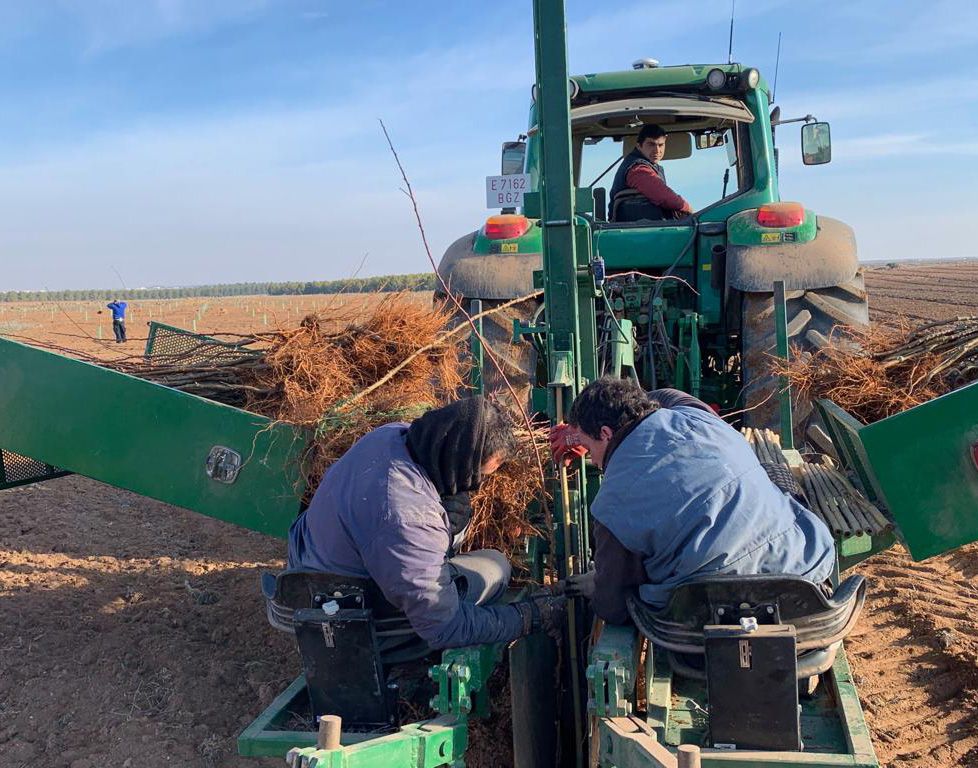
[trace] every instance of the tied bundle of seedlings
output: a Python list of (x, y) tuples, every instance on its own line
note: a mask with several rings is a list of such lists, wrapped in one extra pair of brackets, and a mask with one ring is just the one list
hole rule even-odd
[(544, 536), (538, 526), (533, 523), (534, 512), (540, 512), (540, 484), (534, 450), (539, 451), (541, 460), (550, 462), (549, 452), (545, 455), (545, 446), (549, 446), (546, 428), (539, 428), (532, 437), (525, 429), (516, 429), (517, 448), (513, 456), (483, 482), (479, 489), (471, 497), (473, 513), (462, 548), (466, 551), (488, 548), (500, 550), (514, 563), (522, 563), (526, 537), (531, 535)]
[(788, 362), (772, 357), (771, 372), (786, 377), (799, 396), (810, 399), (821, 398), (830, 399), (865, 423), (871, 423), (921, 404), (957, 388), (978, 380), (978, 317), (962, 317), (913, 327), (903, 320), (897, 327), (872, 326), (867, 332), (837, 327), (826, 345), (812, 353), (795, 356)]
[(310, 493), (327, 467), (372, 428), (395, 421), (409, 421), (428, 409), (448, 402), (464, 389), (467, 367), (463, 359), (462, 336), (448, 331), (450, 315), (437, 309), (417, 304), (396, 293), (380, 302), (368, 315), (338, 327), (323, 313), (306, 316), (298, 327), (266, 335), (262, 368), (256, 369), (253, 382), (255, 397), (249, 397), (245, 408), (273, 419), (313, 429), (316, 433), (304, 466)]

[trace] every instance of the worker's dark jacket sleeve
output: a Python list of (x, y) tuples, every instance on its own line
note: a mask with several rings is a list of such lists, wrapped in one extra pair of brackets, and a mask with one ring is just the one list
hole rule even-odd
[(650, 165), (642, 164), (636, 164), (629, 169), (626, 178), (627, 185), (641, 192), (649, 201), (665, 210), (676, 211), (692, 211), (689, 203), (681, 196), (672, 190), (661, 177), (657, 175)]
[(296, 520), (290, 531), (289, 568), (308, 568), (342, 575), (373, 578), (389, 602), (405, 613), (413, 629), (435, 649), (514, 640), (522, 634), (522, 618), (512, 605), (480, 606), (461, 601), (446, 560), (451, 538), (448, 518), (435, 487), (406, 449), (406, 424), (392, 424), (376, 429), (357, 442), (324, 476), (308, 509)]
[(625, 624), (628, 620), (625, 598), (628, 592), (638, 587), (646, 579), (641, 555), (632, 552), (625, 548), (602, 524), (595, 522), (593, 527), (595, 574), (595, 588), (591, 599), (594, 612), (601, 618), (611, 624)]

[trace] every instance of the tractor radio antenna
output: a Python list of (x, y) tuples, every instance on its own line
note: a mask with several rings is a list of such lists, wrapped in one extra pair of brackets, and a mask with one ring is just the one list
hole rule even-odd
[(735, 7), (736, 0), (731, 0), (731, 13), (728, 46), (728, 64), (732, 64), (732, 51), (734, 27)]
[(771, 96), (771, 102), (774, 103), (776, 98), (776, 93), (778, 78), (780, 59), (782, 36), (782, 32), (779, 32), (775, 67), (773, 85)]

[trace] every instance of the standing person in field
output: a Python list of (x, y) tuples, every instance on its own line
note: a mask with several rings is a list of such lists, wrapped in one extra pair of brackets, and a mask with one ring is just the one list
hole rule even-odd
[(481, 396), (466, 398), (427, 413), (410, 423), (391, 423), (375, 429), (356, 442), (324, 475), (307, 510), (294, 521), (289, 534), (288, 567), (373, 580), (389, 603), (404, 613), (412, 629), (426, 644), (420, 656), (432, 649), (461, 647), (485, 643), (508, 642), (540, 628), (552, 634), (559, 630), (565, 599), (544, 593), (516, 603), (501, 603), (512, 572), (507, 558), (496, 550), (480, 550), (457, 555), (452, 553), (453, 537), (469, 523), (465, 514), (459, 516), (458, 496), (473, 491), (511, 455), (515, 445), (511, 422), (500, 407)]
[(569, 579), (568, 593), (590, 596), (596, 614), (610, 623), (622, 624), (628, 621), (626, 595), (637, 588), (639, 598), (657, 610), (665, 606), (674, 588), (695, 575), (793, 574), (820, 585), (829, 579), (836, 559), (831, 531), (811, 512), (772, 483), (747, 441), (700, 400), (676, 390), (666, 389), (647, 393), (631, 381), (607, 377), (592, 382), (575, 398), (566, 425), (556, 425), (550, 438), (556, 462), (590, 453), (590, 461), (603, 471), (602, 484), (590, 508), (594, 521), (594, 572)]
[(113, 299), (106, 307), (112, 311), (113, 330), (115, 337), (116, 343), (124, 343), (126, 340), (125, 315), (127, 306), (126, 302)]

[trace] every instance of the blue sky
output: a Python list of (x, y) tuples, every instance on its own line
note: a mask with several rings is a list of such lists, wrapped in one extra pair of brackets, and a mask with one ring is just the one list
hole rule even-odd
[[(362, 275), (426, 271), (428, 267), (406, 197), (376, 121), (383, 117), (412, 179), (436, 258), (449, 243), (485, 220), (484, 176), (499, 171), (499, 144), (524, 130), (533, 65), (530, 0), (412, 2), (309, 0), (0, 0), (0, 236), (1, 290), (118, 287), (117, 269), (128, 287), (267, 280), (337, 279), (351, 276), (366, 254)], [(782, 131), (782, 196), (853, 224), (863, 259), (978, 256), (971, 229), (978, 157), (978, 2), (805, 2), (739, 0), (734, 55), (772, 78), (778, 30), (784, 34), (777, 98), (786, 117), (812, 113), (832, 124), (834, 159), (830, 165), (806, 168), (800, 163), (797, 128)], [(640, 56), (653, 56), (665, 64), (725, 61), (730, 0), (568, 2), (570, 60), (573, 72), (623, 69)]]

